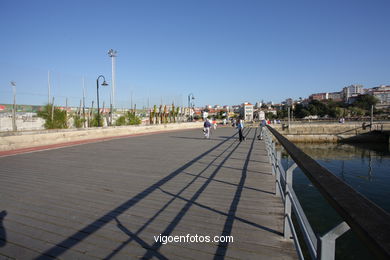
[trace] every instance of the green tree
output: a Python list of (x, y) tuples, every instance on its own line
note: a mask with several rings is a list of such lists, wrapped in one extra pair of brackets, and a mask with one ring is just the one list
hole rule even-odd
[(276, 116), (275, 114), (271, 112), (267, 112), (265, 115), (266, 118), (272, 120), (272, 119), (276, 119), (277, 118), (277, 114)]
[(43, 109), (43, 110), (38, 112), (38, 116), (46, 120), (44, 125), (45, 129), (61, 129), (68, 128), (67, 121), (67, 115), (66, 111), (60, 110), (61, 109), (54, 107), (54, 109), (52, 104), (47, 104)]
[(172, 103), (172, 107), (170, 113), (169, 111), (170, 117), (170, 122), (174, 121), (173, 122), (175, 123), (176, 122), (176, 118), (175, 109), (174, 103)]
[(310, 116), (310, 112), (306, 109), (302, 109), (299, 114), (295, 115), (299, 118), (306, 118), (304, 117)]
[(180, 107), (177, 107), (175, 113), (176, 120), (179, 120), (178, 115), (179, 117)]
[(345, 109), (340, 107), (336, 107), (335, 110), (335, 116), (336, 118), (345, 117)]
[(365, 114), (365, 110), (361, 108), (357, 107), (351, 107), (350, 109), (349, 107), (350, 114), (353, 116), (363, 116)]
[[(96, 112), (95, 114), (91, 121), (90, 122), (90, 126), (94, 127), (103, 126), (104, 122), (103, 118), (101, 114), (98, 115)], [(99, 121), (99, 125), (98, 123)]]
[(86, 120), (82, 118), (79, 114), (74, 114), (73, 117), (73, 124), (75, 128), (82, 128), (84, 123)]
[(163, 116), (163, 122), (164, 124), (168, 123), (168, 111), (167, 113), (168, 109), (167, 111), (167, 107), (168, 106), (164, 105)]
[(295, 106), (294, 115), (298, 118), (302, 118), (306, 117), (310, 115), (310, 113), (302, 104), (298, 104)]
[(115, 125), (117, 126), (121, 126), (126, 125), (126, 118), (125, 116), (121, 116), (116, 120)]
[(216, 119), (222, 119), (227, 118), (226, 114), (228, 114), (224, 111), (219, 111), (216, 116)]
[(277, 111), (277, 116), (275, 116), (279, 119), (287, 118), (288, 114), (288, 111), (287, 106), (283, 106), (280, 110)]
[(163, 124), (164, 123), (163, 108), (161, 104), (159, 107), (159, 114), (160, 120), (160, 124)]
[(369, 95), (359, 95), (356, 100), (353, 104), (353, 106), (359, 107), (359, 108), (367, 110), (371, 110), (371, 106), (375, 106), (379, 101), (375, 96)]
[(155, 121), (155, 124), (158, 124), (158, 118), (157, 107), (158, 106), (154, 105), (153, 110), (152, 114), (153, 113), (152, 121), (151, 122)]
[(126, 115), (126, 124), (131, 125), (137, 125), (141, 124), (142, 121), (141, 120), (138, 116), (135, 115), (135, 113), (127, 112)]

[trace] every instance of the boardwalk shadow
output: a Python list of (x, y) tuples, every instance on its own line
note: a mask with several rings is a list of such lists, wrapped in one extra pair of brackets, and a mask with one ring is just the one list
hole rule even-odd
[[(124, 233), (128, 236), (130, 236), (128, 240), (123, 242), (119, 247), (112, 251), (112, 253), (103, 259), (110, 259), (113, 257), (122, 249), (129, 243), (134, 240), (135, 241), (144, 248), (146, 249), (150, 248), (149, 244), (143, 240), (136, 234), (132, 232), (128, 229), (116, 218), (114, 219), (117, 224), (117, 227)], [(156, 258), (165, 260), (169, 258), (166, 257), (157, 251), (152, 254), (156, 257)]]
[[(194, 203), (205, 190), (214, 178), (221, 168), (224, 163), (225, 163), (238, 147), (240, 143), (237, 143), (226, 156), (224, 156), (223, 160), (213, 172), (210, 176), (203, 184), (194, 194), (190, 199), (186, 200), (186, 204), (182, 207), (178, 214), (175, 216), (171, 222), (161, 234), (161, 236), (169, 236), (180, 222), (185, 215), (190, 209), (194, 204)], [(153, 257), (153, 253), (157, 250), (163, 245), (161, 241), (158, 241), (153, 244), (151, 249), (150, 249), (143, 255), (142, 259), (150, 259)], [(180, 195), (184, 190), (182, 190), (176, 194), (172, 194), (174, 199)], [(216, 157), (210, 164), (216, 160)], [(164, 191), (160, 187), (160, 190)], [(204, 168), (207, 169), (208, 167)], [(204, 172), (205, 170), (201, 171)], [(227, 151), (227, 149), (224, 150)]]
[(6, 245), (7, 241), (7, 236), (5, 228), (3, 223), (4, 219), (7, 214), (7, 211), (3, 210), (4, 211), (0, 212), (0, 247), (2, 247)]
[[(74, 247), (79, 243), (103, 227), (110, 222), (115, 221), (117, 228), (128, 236), (127, 240), (121, 243), (110, 253), (103, 259), (110, 259), (114, 257), (128, 244), (133, 241), (143, 247), (147, 252), (140, 258), (145, 259), (157, 258), (158, 259), (166, 259), (168, 258), (158, 251), (164, 245), (160, 240), (150, 245), (147, 242), (140, 238), (140, 234), (154, 221), (177, 199), (183, 200), (186, 202), (178, 212), (161, 232), (161, 236), (170, 236), (174, 230), (193, 205), (195, 205), (227, 217), (222, 234), (228, 236), (231, 232), (234, 219), (256, 227), (274, 233), (278, 232), (271, 229), (238, 217), (236, 215), (237, 206), (240, 200), (241, 194), (244, 187), (249, 160), (253, 146), (253, 141), (242, 171), (242, 175), (228, 212), (222, 212), (196, 202), (199, 197), (214, 179), (217, 174), (226, 162), (241, 144), (234, 139), (236, 134), (223, 140), (207, 151), (203, 153), (181, 167), (172, 172), (168, 175), (142, 191), (132, 198), (113, 209), (75, 233), (43, 253), (38, 259), (43, 258), (48, 255), (52, 257), (58, 257), (68, 250)], [(125, 212), (140, 202), (149, 195), (157, 190), (172, 197), (156, 211), (144, 224), (134, 231), (129, 230), (124, 224), (119, 221), (118, 217)], [(211, 159), (208, 165), (206, 165), (195, 175), (193, 179), (183, 186), (179, 191), (174, 194), (165, 191), (162, 186), (184, 172), (189, 167), (214, 151), (218, 151), (219, 155)], [(187, 188), (188, 188), (201, 178), (205, 181), (195, 192), (190, 199), (186, 199), (182, 196)], [(223, 159), (207, 178), (203, 179), (201, 175), (205, 173), (219, 159)], [(223, 247), (227, 248), (227, 245), (222, 244), (218, 246), (217, 255), (222, 256), (226, 255), (226, 250), (219, 249)], [(221, 151), (218, 150), (225, 143), (228, 145)], [(251, 130), (249, 129), (246, 134), (247, 136)], [(227, 144), (229, 140), (234, 141)]]
[[(229, 213), (224, 212), (210, 207), (202, 204), (195, 201), (192, 201), (180, 196), (174, 194), (169, 192), (162, 189), (160, 189), (162, 192), (166, 194), (182, 200), (188, 202), (201, 208), (206, 209), (219, 214), (223, 216), (229, 216)], [(263, 230), (277, 235), (283, 235), (283, 234), (277, 231), (261, 225), (240, 217), (234, 216), (234, 220), (240, 221), (241, 222)], [(233, 225), (233, 222), (228, 222), (227, 225)]]
[[(236, 214), (238, 205), (244, 188), (247, 175), (248, 166), (250, 161), (252, 151), (254, 146), (255, 138), (253, 138), (251, 144), (251, 145), (245, 160), (244, 166), (242, 170), (242, 174), (234, 196), (229, 209), (228, 213), (221, 236), (225, 236), (226, 237), (231, 235), (233, 227), (233, 224), (236, 218)], [(214, 258), (215, 259), (224, 259), (228, 248), (228, 242), (219, 242)], [(268, 231), (273, 231), (271, 232), (276, 233), (276, 231), (268, 229)], [(255, 137), (257, 132), (257, 128), (255, 128)]]
[[(249, 172), (259, 174), (268, 175), (272, 175), (272, 173), (266, 172), (257, 171), (251, 170), (247, 170), (247, 172)], [(242, 169), (240, 168), (233, 167), (227, 166), (223, 166), (223, 168), (229, 169), (242, 171)], [(207, 164), (203, 162), (198, 162), (196, 163), (203, 164)], [(258, 162), (259, 161), (254, 161), (254, 162)], [(253, 162), (253, 160), (251, 161)], [(263, 163), (265, 163), (264, 161)]]
[[(255, 188), (244, 186), (245, 189), (256, 191), (268, 194), (274, 194), (274, 192), (267, 191)], [(234, 183), (229, 182), (215, 179), (210, 179), (214, 182), (216, 182), (226, 184), (231, 186), (235, 186), (237, 187), (238, 185)], [(190, 173), (184, 172), (185, 174), (193, 176), (197, 176), (195, 175)], [(211, 178), (200, 176), (200, 178), (205, 179), (209, 179)], [(269, 175), (271, 174), (266, 174)]]
[[(134, 233), (133, 232), (129, 239), (116, 249), (107, 257), (104, 259), (109, 259), (115, 255), (114, 252), (119, 252), (124, 246), (132, 241), (137, 241), (135, 237), (140, 233), (149, 225), (168, 207), (173, 203), (177, 196), (173, 196), (170, 200), (163, 205), (149, 220)], [(154, 245), (150, 246), (145, 246), (141, 244), (144, 248), (148, 250), (143, 259), (148, 258), (155, 257), (159, 258), (160, 257), (155, 255), (155, 253), (161, 245), (161, 240), (158, 244), (157, 241)], [(177, 194), (179, 195), (185, 191), (189, 187), (209, 168), (211, 164), (217, 160), (215, 157), (208, 165), (193, 178), (193, 180), (186, 184)], [(171, 223), (171, 227), (178, 224), (179, 222), (177, 218), (181, 219), (186, 213), (180, 212), (176, 217)], [(218, 157), (218, 158), (222, 156), (234, 143), (232, 143), (226, 148), (224, 150)], [(163, 232), (162, 236), (167, 236)], [(159, 187), (157, 188), (162, 191), (164, 191)], [(123, 232), (123, 228), (119, 228), (122, 230)], [(129, 232), (124, 232), (127, 233)]]
[[(68, 250), (72, 248), (96, 232), (110, 222), (115, 220), (119, 216), (132, 207), (166, 183), (170, 181), (192, 165), (203, 158), (219, 148), (224, 144), (233, 138), (237, 134), (235, 134), (225, 139), (208, 150), (169, 174), (165, 177), (145, 189), (127, 201), (121, 204), (86, 226), (41, 254), (35, 259), (44, 259), (48, 256), (54, 257), (58, 257)], [(144, 226), (140, 228), (138, 233), (140, 232), (160, 214), (171, 202), (169, 202), (161, 208)], [(156, 254), (155, 250), (148, 250), (148, 256), (150, 257), (165, 258), (160, 255)], [(137, 237), (137, 232), (131, 236), (130, 242), (131, 240)], [(213, 163), (217, 158), (210, 162)], [(229, 147), (233, 145), (234, 141)], [(199, 175), (203, 173), (204, 169)]]

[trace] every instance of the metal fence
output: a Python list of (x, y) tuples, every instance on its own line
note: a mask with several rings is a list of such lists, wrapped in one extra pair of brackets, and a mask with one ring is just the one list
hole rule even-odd
[[(310, 255), (312, 259), (334, 259), (335, 255), (336, 239), (351, 229), (379, 259), (390, 259), (390, 214), (385, 211), (366, 198), (333, 174), (324, 168), (271, 127), (264, 128), (265, 141), (272, 168), (272, 172), (275, 176), (276, 182), (276, 195), (281, 197), (284, 203), (284, 235), (285, 239), (293, 239), (299, 258), (304, 260), (304, 256), (292, 218), (292, 212), (296, 216), (297, 224), (302, 234)], [(293, 189), (293, 172), (296, 167), (299, 167), (327, 201), (341, 217), (344, 221), (323, 235), (316, 235), (313, 230)], [(295, 162), (286, 171), (281, 164), (281, 151), (276, 151), (273, 136), (281, 145)]]

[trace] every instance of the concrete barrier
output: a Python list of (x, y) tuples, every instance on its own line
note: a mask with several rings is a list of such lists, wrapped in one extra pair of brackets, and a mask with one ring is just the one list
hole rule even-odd
[[(272, 124), (271, 126), (274, 128), (289, 140), (296, 143), (300, 142), (305, 143), (335, 143), (361, 135), (365, 135), (370, 132), (370, 127), (363, 128), (361, 123), (350, 123), (346, 124), (332, 123), (327, 124), (291, 124), (289, 128), (283, 129), (281, 124)], [(390, 130), (390, 124), (386, 124), (382, 125), (376, 123), (373, 128), (373, 129), (377, 130), (379, 128), (382, 130)], [(376, 137), (371, 141), (377, 142)]]
[(1, 133), (0, 138), (0, 151), (6, 151), (25, 148), (72, 142), (94, 139), (125, 136), (133, 134), (148, 133), (162, 131), (197, 128), (201, 128), (203, 126), (203, 122), (191, 122), (187, 123), (178, 123), (159, 125), (137, 126), (124, 126), (100, 128), (77, 129), (47, 130), (10, 133)]

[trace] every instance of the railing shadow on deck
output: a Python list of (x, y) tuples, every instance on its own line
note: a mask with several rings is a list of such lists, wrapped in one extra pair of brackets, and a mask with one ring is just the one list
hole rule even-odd
[[(223, 159), (217, 168), (212, 172), (210, 176), (203, 184), (194, 194), (190, 199), (186, 200), (186, 204), (182, 207), (178, 214), (175, 216), (173, 220), (160, 235), (164, 236), (169, 236), (185, 215), (188, 211), (194, 204), (194, 203), (200, 196), (205, 190), (219, 171), (224, 163), (225, 163), (238, 147), (240, 143), (237, 143), (231, 150)], [(154, 243), (150, 249), (142, 256), (142, 259), (149, 259), (153, 256), (153, 252), (159, 249), (163, 245), (161, 241), (159, 241)], [(172, 200), (180, 196), (180, 194), (185, 190), (183, 189), (176, 194), (172, 194), (173, 196)], [(229, 210), (228, 218), (231, 216), (230, 211)], [(216, 253), (219, 254), (219, 246)], [(201, 172), (203, 172), (208, 168), (206, 168)], [(165, 190), (161, 189), (163, 192)]]
[[(233, 228), (233, 223), (235, 220), (237, 208), (240, 200), (243, 189), (247, 175), (247, 171), (249, 162), (253, 148), (255, 140), (253, 137), (250, 148), (246, 157), (242, 171), (240, 181), (238, 185), (232, 202), (229, 209), (229, 213), (224, 225), (223, 232), (222, 230), (221, 236), (230, 236)], [(224, 259), (228, 248), (228, 242), (220, 242), (218, 245), (217, 251), (214, 259)], [(254, 136), (256, 137), (257, 129), (256, 127)]]
[[(176, 199), (186, 200), (186, 203), (161, 234), (162, 236), (171, 234), (176, 227), (191, 207), (195, 205), (227, 217), (223, 234), (230, 234), (231, 230), (227, 223), (231, 223), (235, 220), (240, 221), (245, 223), (270, 232), (280, 234), (274, 230), (235, 216), (235, 211), (240, 198), (241, 193), (244, 188), (245, 177), (244, 168), (242, 177), (231, 205), (229, 212), (225, 213), (195, 202), (212, 181), (223, 165), (238, 147), (240, 143), (235, 140), (224, 149), (220, 154), (220, 156), (216, 157), (207, 165), (188, 183), (178, 192), (174, 194), (165, 191), (162, 186), (173, 179), (192, 165), (234, 138), (236, 134), (225, 139), (207, 151), (203, 153), (184, 165), (136, 195), (132, 198), (113, 209), (67, 238), (43, 253), (35, 259), (42, 259), (47, 256), (58, 257), (68, 250), (72, 248), (110, 222), (115, 221), (118, 228), (123, 232), (129, 236), (128, 240), (123, 242), (108, 255), (103, 259), (110, 259), (123, 249), (129, 243), (134, 241), (146, 250), (143, 259), (149, 259), (153, 257), (160, 259), (168, 259), (157, 250), (162, 246), (162, 242), (156, 242), (152, 245), (148, 244), (138, 236), (146, 228)], [(126, 228), (118, 219), (119, 216), (142, 200), (153, 192), (158, 190), (173, 197), (167, 202), (152, 216), (137, 231), (133, 232)], [(219, 157), (224, 159), (189, 200), (182, 197), (181, 194), (202, 175)], [(224, 255), (226, 251), (226, 245), (219, 246), (215, 255)], [(250, 128), (245, 135), (248, 135), (251, 130)], [(253, 142), (250, 148), (253, 149)], [(223, 246), (225, 249), (218, 249)], [(250, 153), (247, 158), (249, 161)]]

